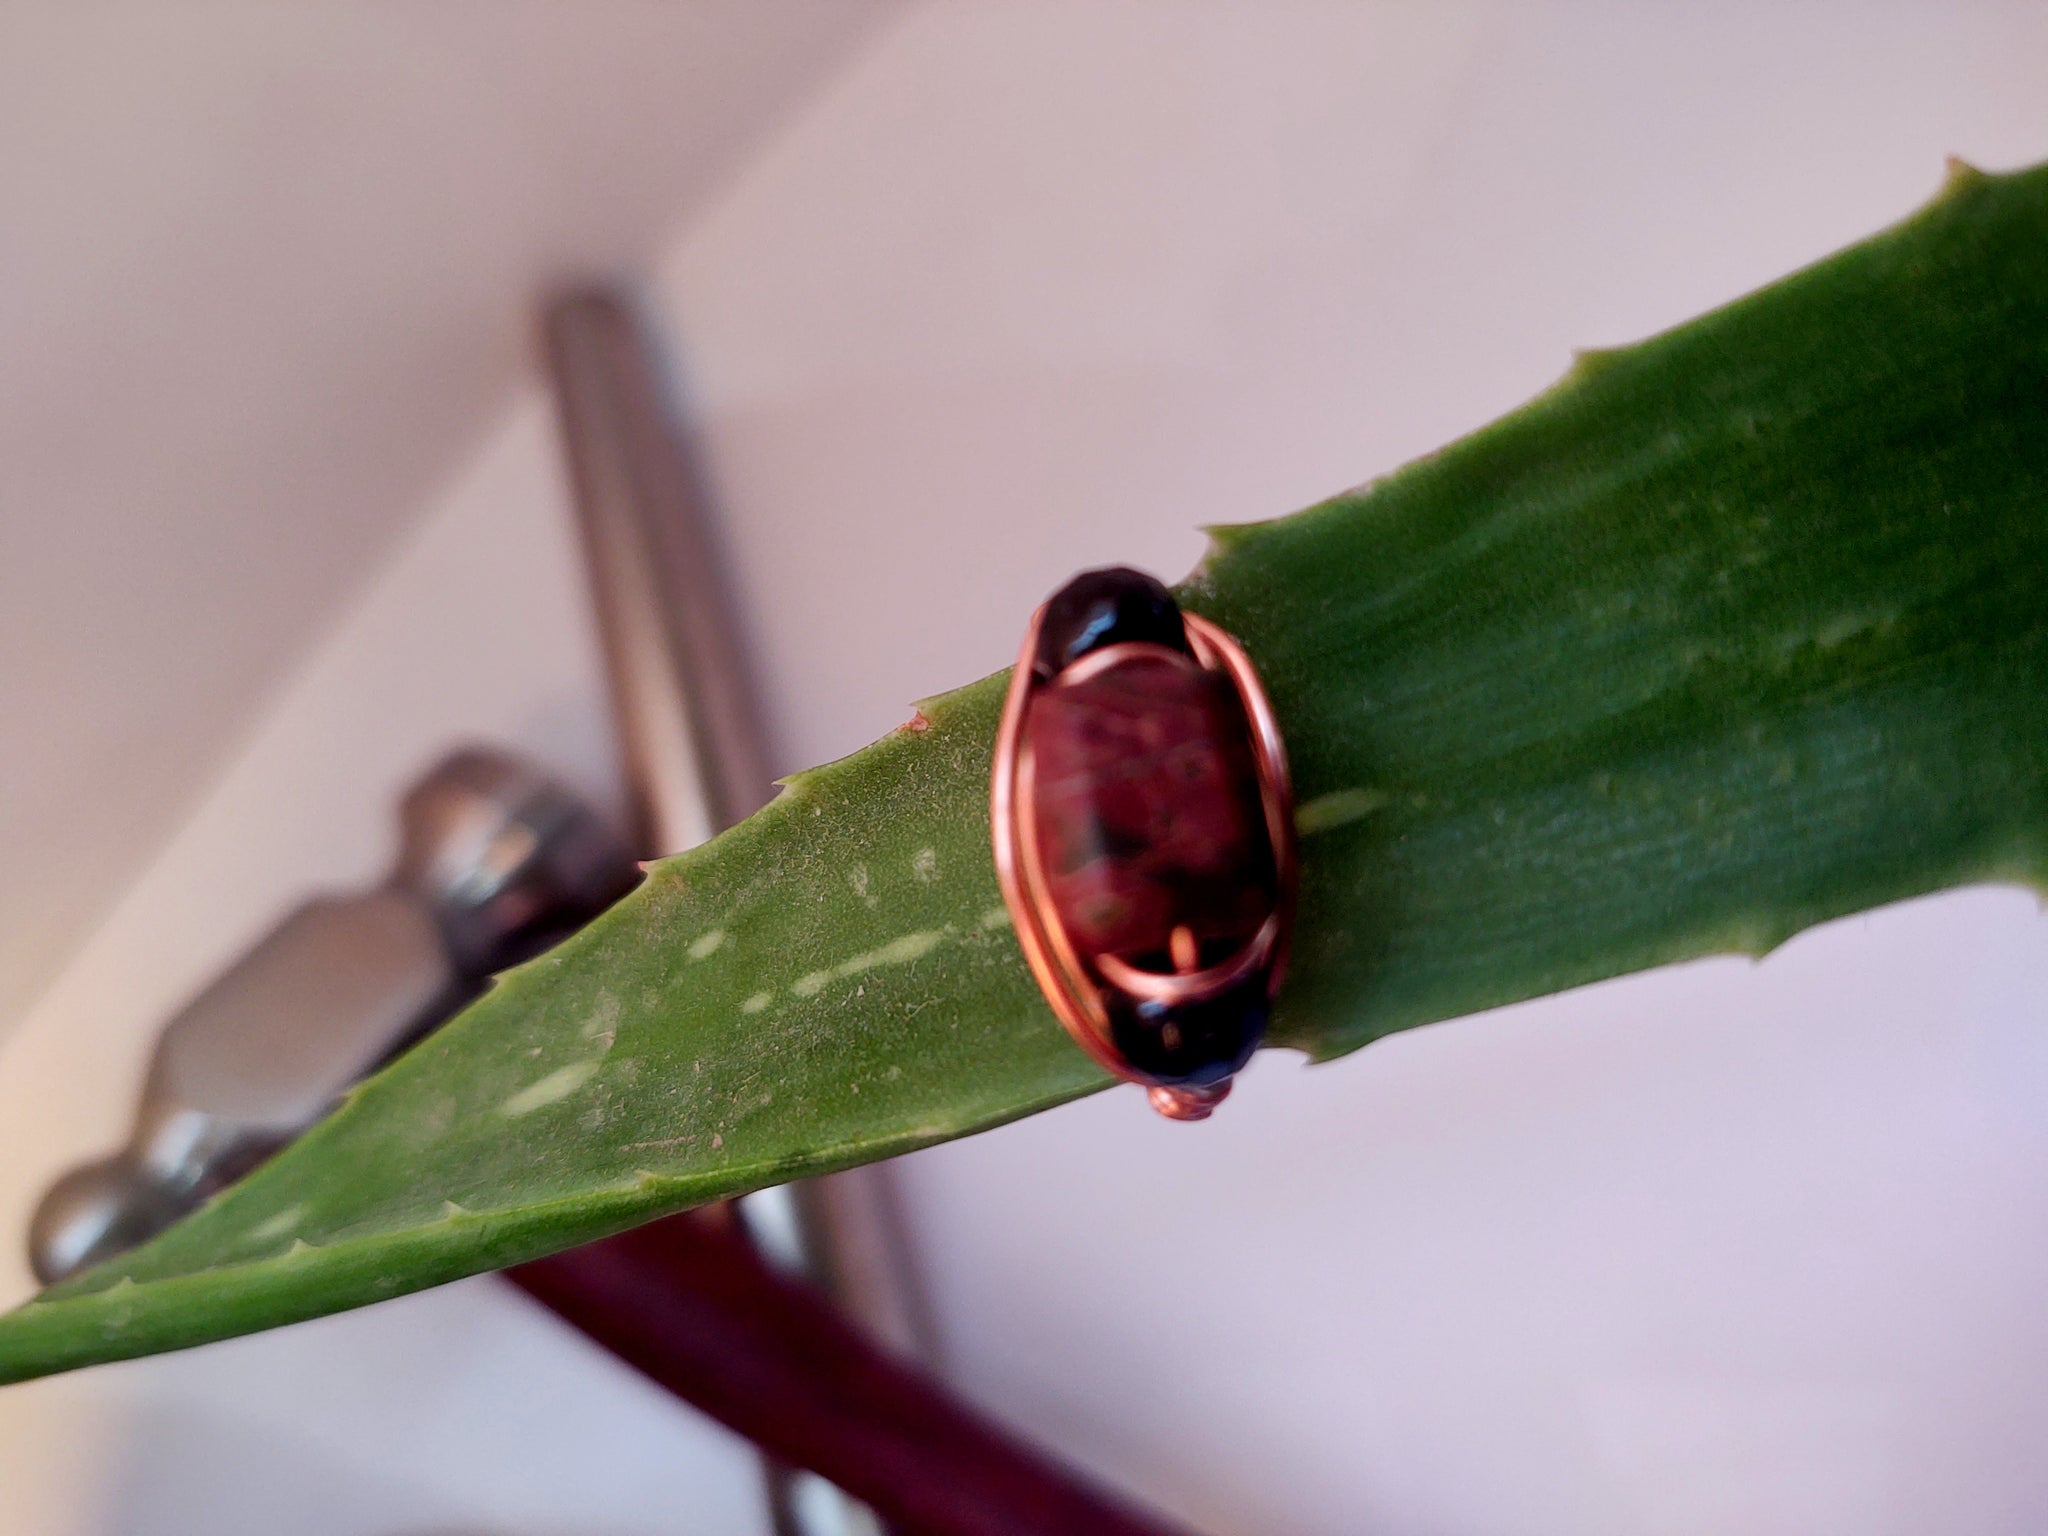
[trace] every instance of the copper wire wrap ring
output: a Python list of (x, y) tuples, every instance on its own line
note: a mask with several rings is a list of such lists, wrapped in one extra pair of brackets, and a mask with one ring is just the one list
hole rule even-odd
[(1114, 569), (1084, 573), (1034, 612), (1012, 675), (995, 744), (991, 785), (992, 844), (998, 881), (1028, 967), (1065, 1030), (1097, 1064), (1122, 1079), (1145, 1085), (1152, 1108), (1173, 1120), (1202, 1120), (1228, 1094), (1232, 1076), (1258, 1043), (1285, 967), (1293, 909), (1296, 862), (1292, 794), (1284, 746), (1265, 688), (1243, 647), (1219, 625), (1180, 609), (1164, 586), (1138, 572)]

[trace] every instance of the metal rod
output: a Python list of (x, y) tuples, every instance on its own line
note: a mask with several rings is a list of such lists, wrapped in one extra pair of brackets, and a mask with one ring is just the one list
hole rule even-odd
[[(547, 345), (638, 838), (649, 857), (695, 845), (760, 807), (771, 792), (762, 724), (707, 511), (702, 479), (690, 454), (659, 349), (630, 302), (614, 290), (597, 287), (564, 295), (546, 313)], [(741, 1219), (769, 1260), (829, 1290), (849, 1315), (902, 1349), (922, 1343), (919, 1308), (893, 1228), (861, 1220), (855, 1207), (885, 1208), (890, 1198), (877, 1169), (801, 1187), (765, 1190), (740, 1202)], [(866, 1511), (792, 1470), (770, 1464), (767, 1475), (773, 1516), (779, 1536), (875, 1536), (881, 1528)]]
[(637, 833), (648, 855), (670, 854), (702, 841), (762, 806), (772, 792), (763, 732), (696, 472), (670, 405), (668, 378), (651, 340), (630, 305), (616, 292), (600, 289), (571, 293), (550, 306), (546, 327), (550, 360), (587, 558)]

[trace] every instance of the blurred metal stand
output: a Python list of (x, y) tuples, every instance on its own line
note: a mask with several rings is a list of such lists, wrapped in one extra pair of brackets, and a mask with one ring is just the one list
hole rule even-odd
[[(630, 300), (608, 287), (567, 293), (548, 308), (545, 323), (548, 356), (580, 521), (639, 848), (649, 857), (673, 853), (705, 840), (763, 805), (772, 792), (756, 695), (750, 686), (733, 606), (707, 516), (703, 485), (690, 456), (659, 349)], [(739, 1218), (764, 1259), (816, 1284), (873, 1337), (908, 1355), (927, 1354), (926, 1339), (886, 1172), (872, 1167), (748, 1196), (739, 1203)], [(813, 1474), (770, 1463), (767, 1481), (779, 1536), (873, 1536), (883, 1528), (870, 1510)]]
[(73, 1168), (48, 1190), (30, 1222), (29, 1253), (37, 1278), (50, 1284), (143, 1242), (282, 1149), (327, 1113), (349, 1087), (481, 993), (491, 976), (575, 931), (635, 885), (635, 863), (599, 814), (531, 763), (501, 750), (473, 746), (450, 754), (407, 790), (400, 808), (401, 851), (385, 883), (367, 891), (317, 895), (294, 910), (179, 1011), (157, 1038), (128, 1144), (113, 1155)]
[[(684, 1213), (507, 1270), (505, 1277), (642, 1375), (764, 1447), (771, 1510), (780, 1536), (874, 1536), (886, 1527), (900, 1536), (1171, 1536), (1172, 1528), (1079, 1477), (961, 1402), (915, 1367), (925, 1339), (887, 1178), (877, 1167)], [(29, 1239), (37, 1275), (52, 1282), (134, 1246), (274, 1154), (322, 1117), (351, 1085), (450, 1016), (501, 970), (580, 927), (636, 883), (635, 858), (600, 815), (530, 762), (485, 746), (448, 756), (405, 793), (400, 855), (376, 888), (317, 896), (290, 914), (178, 1012), (160, 1035), (127, 1145), (58, 1179), (35, 1214)], [(643, 849), (681, 848), (758, 805), (768, 793), (758, 730), (686, 456), (664, 405), (656, 354), (618, 298), (594, 293), (566, 301), (550, 315), (549, 332)]]

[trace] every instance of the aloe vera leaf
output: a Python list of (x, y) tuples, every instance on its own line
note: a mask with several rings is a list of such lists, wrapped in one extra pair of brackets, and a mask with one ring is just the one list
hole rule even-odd
[[(1365, 488), (1280, 521), (1222, 529), (1182, 597), (1238, 634), (1263, 670), (1293, 754), (1304, 838), (1299, 938), (1273, 1041), (1329, 1058), (1392, 1031), (1662, 963), (1726, 950), (1757, 954), (1815, 921), (1963, 881), (2042, 881), (2048, 789), (2048, 168), (1995, 178), (1959, 168), (1933, 203), (1902, 225), (1739, 302), (1638, 346), (1581, 357), (1561, 384), (1495, 425)], [(510, 974), (466, 1014), (355, 1092), (340, 1112), (257, 1174), (149, 1245), (0, 1318), (0, 1381), (194, 1344), (363, 1304), (577, 1243), (696, 1202), (923, 1146), (1055, 1105), (1103, 1085), (1039, 1001), (1001, 911), (987, 846), (986, 780), (1001, 677), (928, 701), (912, 726), (843, 761), (799, 775), (769, 808), (711, 844), (656, 866), (639, 891), (566, 945)]]

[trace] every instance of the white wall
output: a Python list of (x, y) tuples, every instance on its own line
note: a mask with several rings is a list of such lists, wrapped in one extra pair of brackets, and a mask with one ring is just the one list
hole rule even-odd
[[(910, 700), (1005, 663), (1028, 606), (1075, 566), (1120, 558), (1176, 574), (1199, 553), (1193, 526), (1284, 511), (1474, 427), (1552, 379), (1574, 346), (1622, 342), (1720, 301), (1898, 217), (1931, 192), (1950, 151), (1997, 168), (2048, 155), (2048, 24), (2022, 8), (1151, 5), (926, 5), (820, 90), (671, 246), (655, 285), (681, 342), (787, 767), (839, 754), (897, 723)], [(2030, 1533), (2048, 1522), (2034, 1451), (2047, 1427), (2048, 1141), (2048, 930), (2031, 895), (1967, 892), (1835, 925), (1758, 964), (1709, 961), (1416, 1033), (1314, 1071), (1268, 1058), (1205, 1128), (1158, 1124), (1132, 1094), (1113, 1094), (901, 1164), (957, 1382), (992, 1408), (1211, 1533)], [(515, 413), (270, 719), (209, 802), (0, 1058), (0, 1221), (55, 1165), (111, 1134), (104, 1085), (130, 1072), (161, 1006), (287, 896), (280, 870), (338, 878), (375, 865), (384, 793), (423, 752), (443, 706), (602, 781), (594, 664), (557, 564), (565, 558), (539, 418)], [(269, 1415), (312, 1466), (386, 1470), (399, 1439), (437, 1448), (395, 1465), (439, 1502), (505, 1529), (655, 1530), (637, 1491), (619, 1506), (539, 1452), (527, 1516), (490, 1489), (498, 1420), (461, 1393), (505, 1390), (486, 1341), (436, 1357), (450, 1396), (415, 1406), (410, 1435), (356, 1437), (361, 1420), (399, 1412), (368, 1365), (327, 1418), (309, 1331), (0, 1394), (0, 1486), (42, 1488), (46, 1513), (114, 1465), (144, 1465), (196, 1508), (144, 1406)], [(534, 608), (514, 651), (423, 673), (385, 724), (383, 708), (446, 553), (487, 529)], [(731, 1495), (669, 1528), (741, 1530), (744, 1460), (665, 1428), (615, 1447), (607, 1480), (638, 1490), (671, 1453)], [(474, 1285), (408, 1305), (435, 1331), (498, 1305)], [(400, 1530), (391, 1501), (351, 1513), (333, 1531)], [(302, 825), (308, 803), (338, 806), (331, 836)], [(373, 1329), (400, 1307), (318, 1327)], [(563, 1396), (609, 1416), (623, 1399)]]
[(202, 6), (12, 0), (0, 7), (0, 743), (0, 1034), (4, 1034), (191, 809), (304, 657), (505, 407), (522, 369), (536, 288), (583, 269), (647, 261), (720, 179), (890, 7), (823, 0), (696, 0), (689, 6), (449, 0), (392, 10), (324, 0), (221, 0)]

